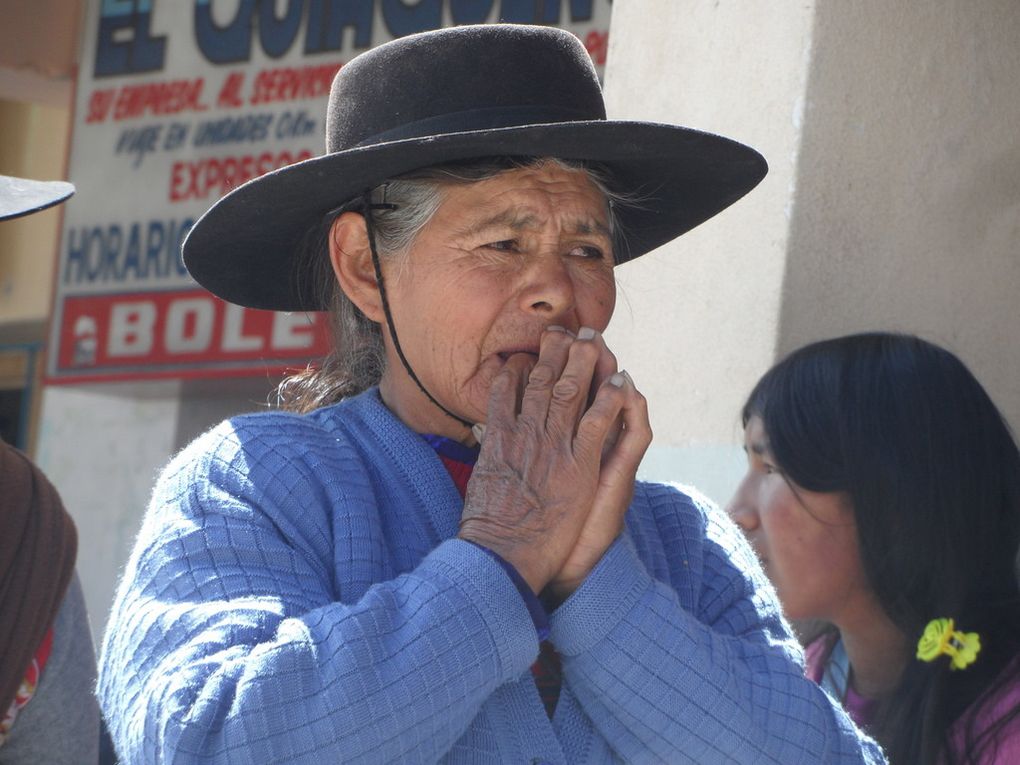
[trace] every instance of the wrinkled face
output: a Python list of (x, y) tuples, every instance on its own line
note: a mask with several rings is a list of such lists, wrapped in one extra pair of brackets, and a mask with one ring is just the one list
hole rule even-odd
[(872, 599), (860, 559), (855, 521), (849, 498), (842, 493), (815, 493), (794, 486), (782, 472), (771, 454), (762, 420), (753, 415), (745, 428), (745, 449), (749, 469), (726, 510), (751, 542), (776, 590), (787, 616), (793, 619), (824, 619), (840, 625), (863, 602), (871, 603)]
[[(418, 235), (404, 261), (383, 266), (390, 306), (402, 349), (422, 384), (447, 408), (470, 422), (485, 422), (491, 381), (512, 354), (522, 353), (537, 357), (541, 333), (548, 325), (560, 325), (575, 333), (584, 326), (604, 331), (615, 306), (614, 266), (606, 198), (584, 173), (547, 163), (508, 171), (485, 181), (448, 188), (435, 216)], [(384, 330), (388, 359), (381, 386), (384, 399), (414, 430), (457, 436), (462, 428), (426, 400), (395, 355)]]

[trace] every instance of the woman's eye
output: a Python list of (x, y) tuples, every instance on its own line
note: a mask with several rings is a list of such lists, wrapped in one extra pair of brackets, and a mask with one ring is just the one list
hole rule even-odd
[(485, 245), (486, 248), (500, 251), (511, 252), (517, 249), (517, 240), (499, 240), (501, 241), (492, 242)]
[(580, 257), (590, 259), (601, 260), (605, 260), (605, 253), (601, 248), (591, 245), (584, 245), (575, 247), (572, 253)]

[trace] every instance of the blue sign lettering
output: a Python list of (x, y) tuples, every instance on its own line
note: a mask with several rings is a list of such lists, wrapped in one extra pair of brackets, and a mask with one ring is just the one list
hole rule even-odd
[(384, 19), (391, 34), (395, 37), (400, 37), (427, 30), (440, 28), (442, 21), (442, 0), (421, 0), (410, 7), (404, 0), (382, 0), (382, 11)]
[[(250, 61), (252, 41), (257, 27), (259, 43), (268, 56), (279, 59), (291, 49), (300, 33), (306, 4), (308, 8), (304, 52), (308, 54), (339, 51), (342, 47), (345, 30), (351, 28), (354, 49), (367, 49), (372, 43), (375, 0), (290, 0), (282, 4), (276, 0), (234, 0), (234, 16), (225, 23), (218, 23), (213, 14), (214, 0), (194, 0), (193, 23), (197, 47), (208, 61), (217, 65)], [(152, 36), (150, 29), (153, 0), (102, 0), (95, 68), (95, 77), (129, 74), (163, 69), (165, 60), (166, 36)], [(443, 22), (443, 9), (447, 4), (453, 24), (484, 23), (492, 14), (495, 0), (378, 0), (390, 36), (397, 37), (439, 28)], [(569, 7), (570, 22), (591, 21), (593, 14), (593, 0), (499, 0), (498, 22), (560, 25), (565, 4)]]
[(250, 60), (251, 37), (256, 0), (242, 0), (233, 19), (225, 26), (218, 26), (213, 17), (211, 0), (195, 0), (194, 19), (196, 43), (204, 56), (212, 63), (230, 63)]
[(132, 279), (180, 278), (188, 275), (180, 255), (184, 238), (194, 223), (190, 218), (183, 221), (152, 220), (144, 224), (135, 222), (126, 229), (118, 224), (67, 229), (67, 250), (62, 279), (65, 284), (79, 284), (101, 282), (120, 282)]
[(161, 70), (165, 60), (165, 36), (151, 36), (150, 29), (152, 0), (102, 0), (94, 66), (94, 78)]
[(455, 25), (481, 23), (487, 20), (492, 9), (494, 0), (450, 0), (450, 5), (452, 20)]
[(373, 22), (374, 0), (311, 0), (305, 46), (305, 54), (340, 50), (344, 28), (350, 27), (354, 28), (354, 48), (365, 49), (371, 45), (371, 37)]
[(268, 56), (278, 58), (285, 54), (291, 47), (296, 37), (301, 24), (303, 14), (304, 0), (289, 1), (285, 12), (281, 18), (277, 17), (275, 10), (276, 3), (271, 0), (262, 0), (260, 5), (259, 26), (259, 34), (262, 47)]
[[(501, 0), (500, 21), (514, 23), (545, 24), (560, 24), (562, 5), (561, 0)], [(592, 0), (569, 0), (571, 21), (586, 21), (592, 19)]]

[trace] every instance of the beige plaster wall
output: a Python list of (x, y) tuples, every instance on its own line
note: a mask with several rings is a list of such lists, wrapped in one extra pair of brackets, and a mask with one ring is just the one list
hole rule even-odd
[(618, 270), (621, 297), (607, 339), (649, 400), (655, 442), (644, 463), (644, 477), (692, 481), (718, 501), (724, 502), (742, 466), (738, 410), (756, 378), (774, 360), (793, 197), (795, 191), (806, 85), (812, 51), (813, 3), (789, 4), (659, 0), (633, 0), (614, 4), (605, 92), (610, 117), (646, 119), (680, 124), (726, 135), (756, 147), (768, 160), (771, 172), (755, 190), (728, 210), (673, 243)]
[(97, 647), (101, 639), (119, 578), (132, 549), (157, 476), (172, 455), (213, 424), (233, 415), (265, 408), (271, 395), (271, 382), (258, 378), (238, 378), (226, 384), (221, 380), (175, 380), (87, 385), (61, 385), (45, 387), (36, 461), (58, 489), (78, 529), (79, 543), (77, 565)]
[(113, 384), (98, 386), (55, 386), (45, 387), (35, 460), (56, 487), (75, 522), (79, 539), (77, 566), (97, 647), (101, 638), (122, 568), (127, 561), (157, 474), (177, 447), (174, 441), (176, 419), (182, 407), (179, 381)]
[(766, 181), (736, 206), (662, 250), (620, 270), (621, 302), (609, 339), (650, 400), (656, 439), (645, 462), (648, 477), (693, 480), (720, 502), (726, 499), (740, 471), (737, 409), (753, 382), (779, 356), (812, 340), (863, 330), (890, 329), (916, 333), (953, 349), (974, 370), (1016, 429), (1020, 430), (1020, 126), (1020, 4), (1007, 0), (884, 3), (823, 0), (798, 5), (758, 2), (634, 0), (615, 4), (606, 85), (611, 115), (677, 122), (731, 135), (760, 149), (772, 167)]
[(779, 349), (785, 352), (818, 337), (874, 328), (893, 328), (916, 333), (949, 347), (966, 361), (1017, 429), (1020, 425), (1020, 94), (1020, 5), (1013, 0), (947, 0), (941, 3), (819, 0), (814, 23), (814, 52), (807, 89), (803, 139), (782, 300)]

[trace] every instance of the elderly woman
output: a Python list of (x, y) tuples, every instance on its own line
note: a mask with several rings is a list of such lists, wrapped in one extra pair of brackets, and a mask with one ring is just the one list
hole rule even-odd
[(760, 155), (732, 141), (672, 126), (607, 121), (597, 79), (583, 47), (570, 35), (553, 29), (501, 25), (466, 27), (407, 37), (360, 55), (339, 72), (329, 103), (327, 154), (254, 180), (221, 200), (196, 224), (185, 246), (185, 261), (199, 283), (241, 305), (281, 310), (331, 309), (338, 352), (284, 389), (292, 411), (238, 417), (207, 433), (174, 459), (160, 480), (114, 607), (101, 661), (100, 695), (122, 758), (128, 762), (346, 762), (551, 763), (878, 762), (882, 755), (803, 674), (799, 654), (752, 554), (723, 514), (673, 488), (635, 482), (637, 466), (651, 438), (645, 402), (601, 338), (615, 307), (614, 269), (715, 214), (752, 188), (766, 172)]

